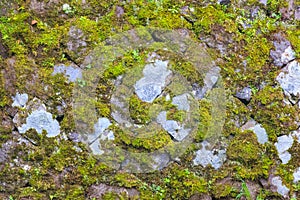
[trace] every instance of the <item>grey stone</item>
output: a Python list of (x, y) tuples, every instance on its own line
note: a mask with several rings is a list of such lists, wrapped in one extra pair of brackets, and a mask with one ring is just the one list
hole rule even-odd
[(134, 86), (136, 94), (142, 101), (151, 103), (152, 102), (153, 102), (156, 97), (161, 94), (162, 90), (165, 85), (166, 81), (166, 79), (171, 73), (171, 71), (167, 69), (168, 61), (155, 60), (155, 62), (150, 64), (147, 64), (144, 69), (143, 72), (144, 77), (137, 81)]
[(71, 26), (68, 34), (69, 36), (69, 41), (67, 42), (67, 46), (68, 50), (77, 54), (81, 54), (84, 50), (85, 52), (85, 47), (87, 47), (86, 38), (82, 30), (81, 30), (74, 26)]
[(20, 127), (18, 127), (18, 129), (20, 133), (24, 133), (31, 128), (35, 129), (40, 135), (44, 129), (47, 133), (47, 137), (54, 137), (60, 134), (60, 127), (58, 121), (53, 119), (52, 116), (52, 114), (43, 110), (34, 110), (26, 119), (26, 124), (24, 124)]
[(275, 50), (271, 50), (270, 53), (271, 58), (275, 61), (274, 62), (275, 65), (280, 67), (295, 59), (295, 52), (292, 50), (290, 42), (284, 38), (280, 33), (274, 35), (275, 39), (273, 43)]
[(252, 130), (255, 134), (257, 138), (258, 142), (258, 143), (262, 144), (266, 144), (264, 143), (268, 142), (268, 136), (265, 129), (260, 125), (262, 124), (258, 124), (255, 120), (251, 119), (251, 120), (246, 123), (246, 124), (241, 127), (243, 131), (244, 130)]
[(282, 181), (280, 177), (273, 177), (271, 181), (271, 184), (277, 188), (277, 192), (284, 197), (288, 197), (289, 192), (289, 188), (287, 188), (284, 184), (283, 186)]
[(259, 0), (260, 3), (266, 6), (267, 4), (267, 0)]
[(206, 92), (212, 89), (217, 82), (220, 76), (220, 70), (222, 70), (218, 67), (212, 67), (206, 74), (204, 80), (204, 86), (202, 87), (198, 87), (196, 86), (194, 90), (195, 96), (196, 98), (201, 99), (205, 96)]
[(108, 139), (109, 140), (114, 140), (114, 135), (112, 131), (106, 131), (107, 129), (111, 124), (111, 123), (108, 118), (99, 118), (97, 122), (94, 126), (94, 133), (88, 135), (88, 140), (87, 142), (94, 155), (100, 155), (104, 153), (105, 152), (101, 149), (101, 145), (99, 141)]
[(180, 95), (173, 97), (172, 102), (172, 104), (176, 105), (179, 110), (182, 110), (189, 111), (190, 107), (188, 99), (188, 94), (184, 94)]
[(297, 7), (295, 11), (294, 16), (296, 20), (300, 20), (300, 7)]
[(292, 61), (286, 66), (282, 69), (281, 73), (277, 76), (276, 80), (278, 81), (285, 92), (295, 96), (300, 95), (300, 64), (296, 61)]
[(118, 18), (122, 17), (124, 14), (124, 9), (122, 7), (118, 6), (116, 6), (116, 14)]
[(21, 94), (17, 93), (15, 97), (12, 97), (13, 101), (14, 101), (12, 105), (14, 107), (21, 107), (21, 108), (25, 106), (28, 100), (28, 94), (25, 93)]
[(252, 91), (250, 87), (244, 87), (243, 89), (237, 92), (235, 96), (240, 99), (244, 100), (248, 102), (250, 101), (252, 93)]
[[(222, 166), (226, 159), (226, 150), (221, 149), (219, 150), (215, 149), (211, 150), (208, 150), (206, 149), (210, 147), (210, 144), (206, 141), (204, 141), (200, 144), (202, 144), (202, 148), (200, 150), (196, 151), (196, 156), (193, 161), (194, 165), (200, 165), (204, 167), (206, 167), (209, 165), (211, 165), (214, 169), (218, 169)], [(218, 153), (215, 153), (216, 152)]]
[(296, 183), (300, 181), (300, 167), (299, 167), (294, 171), (293, 175), (294, 179), (293, 182)]
[(157, 123), (161, 124), (161, 125), (165, 131), (166, 131), (177, 141), (181, 141), (189, 134), (190, 130), (191, 129), (185, 129), (185, 128), (180, 126), (177, 121), (171, 120), (167, 120), (167, 113), (166, 111), (161, 111), (157, 117)]
[(82, 70), (79, 68), (75, 66), (69, 65), (71, 66), (66, 66), (63, 64), (59, 65), (54, 66), (54, 70), (52, 74), (53, 75), (60, 73), (64, 74), (68, 79), (69, 82), (75, 82), (77, 78), (78, 79), (81, 79), (82, 77)]
[(291, 156), (289, 152), (287, 152), (292, 146), (294, 141), (292, 136), (291, 135), (287, 136), (288, 135), (284, 135), (277, 138), (277, 143), (276, 141), (275, 146), (278, 152), (280, 158), (283, 164), (287, 164), (291, 157)]

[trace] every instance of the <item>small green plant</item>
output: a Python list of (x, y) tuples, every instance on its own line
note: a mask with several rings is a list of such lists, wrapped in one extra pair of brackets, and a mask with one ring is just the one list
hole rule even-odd
[(251, 200), (251, 195), (249, 190), (245, 182), (245, 181), (242, 180), (242, 183), (240, 192), (236, 197), (236, 199), (239, 199), (244, 196), (244, 198), (245, 196), (247, 200)]

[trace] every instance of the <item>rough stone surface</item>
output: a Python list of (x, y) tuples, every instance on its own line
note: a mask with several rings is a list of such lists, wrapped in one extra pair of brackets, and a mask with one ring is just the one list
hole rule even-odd
[(284, 186), (280, 177), (273, 177), (271, 180), (271, 184), (277, 188), (277, 192), (284, 197), (288, 197), (289, 191), (289, 190), (285, 185)]
[(284, 135), (277, 138), (277, 143), (276, 141), (275, 146), (278, 152), (280, 158), (283, 164), (287, 164), (291, 157), (291, 156), (289, 152), (288, 153), (289, 148), (291, 148), (293, 144), (293, 140), (294, 141), (292, 136), (291, 136)]
[(243, 89), (237, 92), (235, 96), (238, 98), (247, 102), (249, 102), (251, 98), (252, 92), (251, 88), (249, 87), (244, 87)]
[(206, 74), (204, 80), (204, 85), (203, 87), (199, 87), (195, 86), (194, 91), (195, 95), (198, 99), (202, 99), (205, 95), (207, 91), (211, 90), (213, 87), (217, 82), (220, 76), (220, 70), (222, 70), (218, 67), (212, 67)]
[(271, 58), (275, 61), (274, 62), (275, 65), (280, 67), (295, 59), (295, 53), (292, 49), (290, 42), (284, 38), (280, 33), (274, 35), (275, 39), (273, 42), (273, 44), (275, 48), (275, 50), (271, 50), (270, 53)]
[(268, 136), (265, 129), (259, 124), (254, 120), (252, 118), (251, 120), (246, 123), (246, 124), (241, 127), (243, 131), (244, 130), (252, 130), (255, 134), (257, 138), (258, 142), (258, 143), (263, 144), (267, 142), (268, 142)]
[(180, 95), (173, 97), (172, 102), (172, 104), (176, 105), (179, 110), (182, 110), (189, 111), (190, 107), (188, 99), (188, 94), (184, 94)]
[(74, 26), (71, 26), (69, 32), (69, 40), (67, 44), (67, 47), (69, 51), (74, 52), (74, 53), (79, 55), (83, 53), (84, 52), (86, 47), (87, 47), (86, 38), (84, 35), (83, 31), (79, 29)]
[(300, 20), (300, 6), (298, 7), (297, 7), (295, 11), (294, 16), (296, 20)]
[[(218, 169), (222, 166), (226, 159), (226, 150), (220, 149), (222, 150), (217, 150), (215, 149), (211, 150), (207, 150), (207, 148), (211, 145), (206, 141), (204, 141), (200, 144), (202, 144), (202, 148), (200, 150), (196, 151), (196, 156), (193, 161), (194, 165), (199, 165), (199, 164), (204, 167), (206, 167), (209, 165), (211, 165), (214, 169)], [(215, 153), (216, 152), (218, 153)]]
[(122, 194), (126, 194), (126, 196), (130, 199), (134, 199), (138, 198), (140, 194), (139, 193), (136, 189), (131, 189), (122, 187), (112, 186), (101, 183), (101, 184), (96, 185), (92, 185), (87, 191), (88, 195), (90, 198), (91, 199), (95, 198), (96, 199), (102, 199), (102, 196), (107, 193), (112, 192), (120, 195)]
[(135, 91), (138, 96), (142, 101), (151, 103), (152, 102), (153, 102), (155, 98), (161, 94), (162, 90), (165, 85), (166, 81), (166, 79), (171, 73), (171, 71), (167, 69), (168, 61), (166, 61), (156, 60), (152, 65), (152, 63), (146, 65), (143, 71), (144, 77), (137, 81), (135, 85), (134, 84)]
[(176, 141), (181, 141), (189, 134), (190, 130), (191, 129), (185, 129), (179, 125), (177, 121), (171, 120), (167, 120), (167, 113), (166, 111), (162, 111), (157, 117), (157, 122), (162, 125), (163, 129), (169, 133)]
[(20, 133), (24, 133), (31, 128), (35, 129), (39, 134), (41, 134), (43, 130), (47, 131), (47, 137), (54, 137), (60, 134), (60, 127), (58, 122), (57, 120), (53, 120), (52, 115), (52, 114), (43, 110), (35, 110), (28, 116), (26, 120), (26, 124), (24, 124), (20, 127), (18, 127), (18, 129)]
[(98, 155), (100, 155), (104, 153), (105, 152), (101, 149), (100, 140), (106, 140), (106, 139), (110, 140), (114, 140), (114, 135), (112, 131), (107, 131), (107, 129), (111, 124), (111, 123), (108, 118), (99, 118), (97, 122), (94, 126), (94, 132), (93, 134), (89, 134), (88, 137), (87, 142), (93, 153), (93, 154)]
[(294, 171), (293, 175), (294, 179), (293, 182), (296, 183), (300, 181), (300, 167), (299, 167)]
[(14, 96), (16, 97), (12, 97), (13, 101), (13, 102), (12, 106), (15, 107), (21, 107), (21, 108), (25, 106), (28, 100), (28, 94), (24, 93), (22, 94), (18, 93)]
[(82, 70), (79, 68), (75, 66), (69, 65), (71, 66), (66, 66), (63, 64), (59, 65), (54, 66), (54, 70), (52, 74), (53, 75), (60, 73), (64, 74), (68, 79), (69, 82), (75, 82), (77, 78), (78, 79), (81, 79), (82, 77)]
[(278, 81), (285, 92), (295, 96), (300, 95), (300, 64), (296, 61), (291, 61), (287, 66), (283, 68), (281, 73), (277, 76), (276, 80)]

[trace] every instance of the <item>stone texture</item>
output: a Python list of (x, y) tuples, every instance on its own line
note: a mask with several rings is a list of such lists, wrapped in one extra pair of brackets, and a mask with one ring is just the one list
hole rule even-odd
[(291, 61), (287, 66), (282, 69), (280, 74), (278, 75), (276, 79), (280, 84), (283, 90), (287, 93), (291, 95), (296, 96), (300, 95), (300, 64), (296, 61)]
[(220, 70), (222, 70), (218, 67), (212, 67), (206, 74), (204, 80), (204, 86), (202, 87), (195, 86), (194, 89), (195, 96), (199, 99), (201, 99), (205, 96), (206, 92), (212, 89), (215, 84), (216, 84), (220, 76)]
[(18, 93), (14, 96), (16, 97), (12, 97), (13, 101), (13, 102), (12, 106), (15, 107), (21, 107), (21, 108), (25, 106), (28, 100), (28, 94), (24, 93), (22, 94)]
[(104, 152), (101, 148), (100, 140), (106, 140), (106, 139), (110, 140), (114, 140), (114, 135), (112, 131), (107, 131), (107, 129), (111, 124), (111, 123), (108, 118), (99, 118), (97, 122), (94, 126), (94, 133), (92, 134), (88, 134), (88, 137), (86, 143), (88, 144), (92, 151), (94, 155), (100, 155), (104, 153)]
[(177, 141), (181, 141), (189, 134), (190, 130), (191, 129), (184, 129), (184, 127), (181, 127), (177, 121), (171, 120), (167, 120), (167, 113), (166, 111), (161, 111), (157, 117), (157, 121), (163, 128), (166, 131)]
[(284, 135), (277, 138), (277, 143), (276, 141), (275, 146), (278, 152), (280, 158), (283, 164), (287, 164), (291, 157), (291, 156), (289, 152), (288, 153), (289, 148), (291, 148), (293, 144), (293, 140), (294, 141), (292, 136), (291, 136)]
[(275, 48), (275, 50), (271, 50), (270, 53), (271, 58), (274, 60), (274, 64), (277, 66), (281, 67), (294, 59), (295, 59), (295, 52), (292, 50), (291, 43), (287, 40), (279, 33), (278, 33), (274, 35), (274, 39), (273, 44)]
[(54, 70), (52, 74), (53, 75), (60, 73), (64, 74), (68, 79), (69, 82), (74, 82), (78, 79), (81, 79), (82, 77), (82, 71), (79, 67), (73, 66), (75, 65), (66, 66), (63, 64), (59, 64), (61, 65), (56, 65), (54, 66)]
[(293, 175), (294, 179), (293, 181), (294, 183), (298, 183), (300, 180), (300, 167), (299, 167), (294, 171)]
[(20, 127), (18, 127), (18, 129), (20, 133), (24, 133), (31, 128), (35, 129), (40, 135), (44, 129), (47, 133), (47, 137), (54, 137), (60, 134), (60, 127), (58, 122), (52, 118), (52, 114), (43, 110), (35, 110), (28, 116), (26, 120), (26, 124), (24, 124)]
[(179, 110), (182, 110), (189, 111), (190, 107), (188, 99), (188, 94), (184, 94), (180, 95), (173, 97), (172, 102), (172, 104), (176, 105)]
[(284, 186), (280, 177), (273, 177), (271, 180), (271, 184), (277, 188), (277, 190), (276, 191), (281, 195), (284, 197), (288, 197), (289, 191), (289, 190), (285, 185)]
[(196, 151), (196, 156), (193, 161), (194, 165), (200, 165), (204, 167), (206, 167), (209, 165), (211, 165), (214, 169), (218, 169), (222, 166), (226, 159), (226, 150), (221, 149), (221, 150), (214, 149), (212, 150), (208, 150), (206, 149), (210, 147), (210, 144), (206, 141), (204, 141), (200, 144), (202, 144), (202, 148), (200, 150)]
[(237, 91), (235, 96), (241, 100), (243, 100), (247, 102), (249, 102), (251, 98), (252, 92), (251, 88), (249, 87), (244, 87), (242, 90), (238, 91)]
[(254, 120), (252, 118), (251, 120), (246, 123), (246, 124), (241, 127), (243, 131), (244, 130), (252, 130), (255, 134), (257, 138), (258, 142), (258, 143), (262, 144), (266, 144), (264, 143), (268, 142), (268, 136), (265, 129), (259, 124)]
[(134, 86), (136, 94), (142, 101), (152, 103), (156, 97), (160, 95), (164, 87), (166, 82), (166, 78), (171, 74), (171, 71), (167, 69), (168, 61), (155, 60), (155, 62), (150, 64), (147, 64), (144, 69), (143, 72), (144, 77), (137, 81)]

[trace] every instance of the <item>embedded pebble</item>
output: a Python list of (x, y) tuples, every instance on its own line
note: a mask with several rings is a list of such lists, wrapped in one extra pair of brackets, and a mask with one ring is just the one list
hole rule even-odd
[(274, 177), (273, 179), (272, 177), (271, 184), (276, 187), (277, 187), (277, 192), (284, 197), (288, 197), (289, 189), (290, 188), (287, 188), (284, 184), (283, 186), (282, 181), (280, 177)]
[(167, 120), (167, 113), (166, 111), (161, 111), (157, 117), (157, 121), (163, 128), (166, 131), (177, 141), (181, 141), (189, 134), (190, 130), (191, 129), (185, 129), (179, 125), (177, 121), (171, 120)]
[(179, 110), (182, 110), (189, 111), (190, 107), (188, 99), (188, 94), (184, 94), (180, 95), (173, 97), (172, 102), (172, 104), (176, 105)]
[(246, 123), (246, 124), (241, 127), (243, 131), (244, 130), (252, 130), (255, 134), (257, 138), (258, 142), (258, 143), (262, 144), (266, 144), (264, 143), (268, 142), (268, 136), (265, 129), (260, 125), (262, 124), (258, 124), (255, 120), (251, 119), (251, 120)]
[(137, 81), (134, 86), (136, 94), (141, 100), (145, 102), (152, 103), (156, 97), (160, 95), (164, 86), (165, 86), (166, 79), (171, 73), (171, 71), (167, 69), (168, 61), (155, 60), (155, 62), (153, 63), (147, 64), (144, 69), (143, 72), (144, 77)]
[(292, 95), (296, 96), (300, 94), (300, 64), (296, 61), (291, 61), (287, 66), (283, 68), (281, 73), (278, 75), (276, 79), (280, 84), (284, 91)]
[(97, 122), (94, 126), (94, 133), (92, 134), (88, 134), (88, 140), (87, 142), (93, 153), (93, 154), (98, 155), (100, 155), (104, 153), (104, 152), (101, 148), (100, 140), (104, 140), (108, 139), (109, 140), (113, 140), (115, 139), (114, 135), (112, 131), (106, 131), (107, 129), (111, 124), (111, 123), (108, 118), (99, 118)]
[(291, 135), (287, 136), (288, 135), (284, 135), (277, 138), (277, 142), (274, 144), (278, 152), (280, 158), (283, 164), (289, 163), (287, 162), (291, 159), (291, 155), (288, 151), (290, 147), (291, 148), (293, 144), (293, 137)]
[(47, 133), (47, 137), (54, 137), (60, 134), (60, 127), (58, 121), (53, 119), (52, 116), (52, 114), (46, 111), (42, 110), (34, 110), (26, 119), (26, 124), (24, 124), (20, 127), (18, 127), (18, 129), (20, 133), (24, 133), (31, 128), (35, 129), (40, 135), (44, 129)]
[(195, 96), (199, 99), (201, 99), (205, 96), (206, 92), (212, 89), (215, 85), (217, 82), (220, 76), (220, 70), (222, 70), (218, 67), (212, 67), (206, 74), (204, 80), (204, 86), (202, 87), (196, 86), (194, 89)]
[(74, 82), (78, 79), (81, 79), (82, 77), (82, 73), (81, 69), (75, 66), (69, 65), (71, 66), (66, 66), (62, 64), (60, 65), (58, 65), (54, 66), (54, 70), (52, 74), (53, 75), (60, 73), (64, 74), (68, 80), (70, 82)]
[[(221, 150), (214, 149), (212, 150), (207, 150), (207, 146), (208, 147), (211, 145), (206, 141), (204, 141), (200, 144), (202, 144), (202, 148), (200, 150), (196, 151), (196, 156), (194, 160), (193, 161), (194, 165), (199, 165), (199, 164), (204, 167), (206, 167), (209, 165), (210, 165), (215, 169), (217, 170), (218, 169), (222, 166), (226, 159), (226, 150), (221, 149)], [(216, 152), (218, 153), (215, 153)]]
[(300, 181), (300, 167), (298, 167), (293, 174), (294, 179), (293, 182), (296, 183), (299, 181)]
[(251, 98), (252, 92), (251, 88), (249, 87), (244, 87), (243, 89), (237, 92), (235, 96), (240, 99), (242, 100), (246, 100), (244, 101), (249, 102)]
[(271, 50), (270, 53), (271, 58), (274, 60), (274, 64), (277, 66), (281, 67), (294, 59), (296, 55), (291, 46), (291, 43), (287, 40), (280, 34), (279, 33), (274, 35), (275, 39), (273, 42), (273, 44), (275, 48), (275, 50)]
[(12, 97), (13, 101), (14, 101), (12, 105), (14, 107), (21, 107), (21, 108), (25, 106), (28, 100), (28, 94), (24, 93), (23, 94), (17, 93), (16, 93), (15, 97)]

